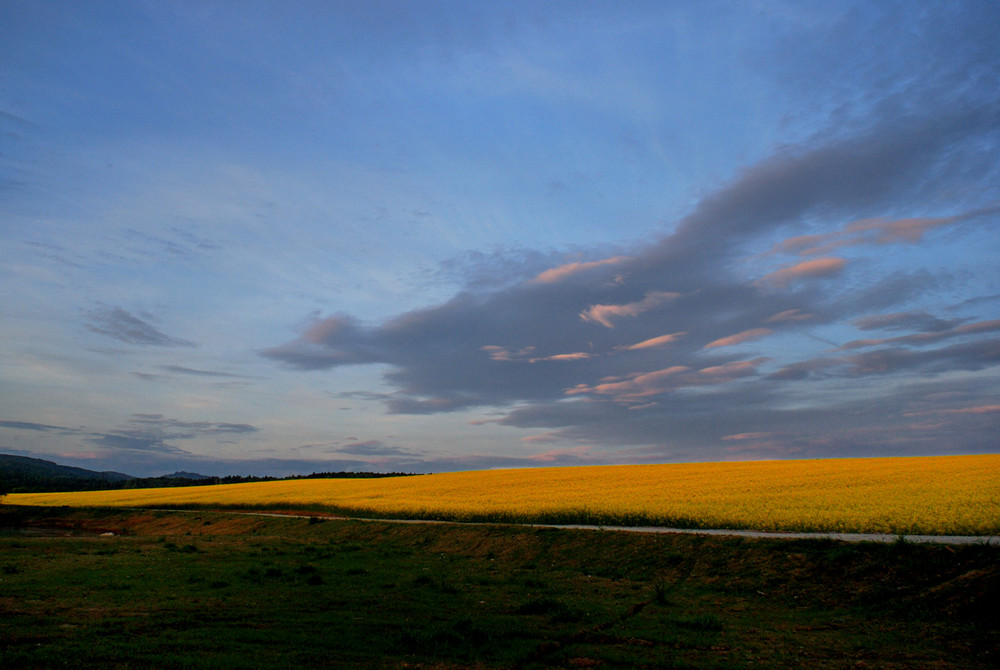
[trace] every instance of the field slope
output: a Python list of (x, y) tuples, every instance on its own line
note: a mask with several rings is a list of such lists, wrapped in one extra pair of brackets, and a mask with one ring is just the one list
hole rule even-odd
[(205, 510), (190, 513), (4, 506), (0, 506), (0, 668), (73, 668), (258, 669), (336, 668), (526, 670), (587, 668), (790, 669), (996, 670), (1000, 661), (1000, 548), (975, 545), (952, 547), (904, 542), (847, 544), (832, 540), (752, 539), (670, 534), (609, 533), (504, 525), (402, 524), (252, 516)]
[(1000, 535), (1000, 455), (769, 461), (656, 465), (571, 467), (458, 472), (414, 477), (367, 480), (333, 479), (279, 481), (183, 488), (9, 495), (6, 503), (23, 505), (94, 507), (253, 507), (321, 509), (361, 516), (482, 521), (656, 525), (677, 527), (913, 534)]

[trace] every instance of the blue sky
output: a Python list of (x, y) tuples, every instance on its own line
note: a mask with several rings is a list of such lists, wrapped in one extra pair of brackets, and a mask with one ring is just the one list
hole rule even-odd
[(4, 1), (0, 15), (0, 451), (143, 476), (190, 469), (208, 474), (288, 474), (327, 470), (438, 471), (494, 467), (997, 452), (1000, 429), (1000, 12), (995, 2), (88, 2)]

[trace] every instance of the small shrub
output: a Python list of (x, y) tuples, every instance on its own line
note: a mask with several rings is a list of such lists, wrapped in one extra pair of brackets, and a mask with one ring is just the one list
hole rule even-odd
[(657, 580), (653, 585), (653, 602), (660, 606), (669, 604), (669, 600), (668, 596), (670, 591), (670, 586), (663, 580)]

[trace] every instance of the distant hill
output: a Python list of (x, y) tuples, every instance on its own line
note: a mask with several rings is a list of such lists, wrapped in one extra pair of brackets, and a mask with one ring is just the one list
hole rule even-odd
[(76, 467), (65, 466), (46, 460), (13, 455), (0, 454), (0, 476), (6, 481), (8, 486), (14, 488), (20, 483), (34, 482), (40, 480), (96, 480), (104, 482), (116, 482), (129, 480), (135, 478), (126, 474), (110, 471), (94, 471)]
[[(183, 471), (157, 477), (136, 477), (113, 471), (94, 471), (81, 468), (61, 465), (46, 460), (0, 453), (0, 494), (4, 491), (12, 493), (55, 492), (110, 489), (193, 486), (275, 480), (277, 477), (233, 476), (218, 477)], [(366, 478), (410, 476), (408, 473), (338, 472), (313, 473), (309, 475), (290, 476), (286, 479), (321, 478)]]

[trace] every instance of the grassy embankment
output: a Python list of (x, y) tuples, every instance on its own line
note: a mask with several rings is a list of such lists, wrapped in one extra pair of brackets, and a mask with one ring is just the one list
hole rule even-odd
[(988, 546), (947, 547), (910, 544), (847, 544), (829, 540), (772, 540), (539, 529), (513, 526), (418, 525), (239, 516), (220, 512), (138, 512), (2, 506), (0, 542), (0, 667), (179, 668), (423, 667), (427, 668), (660, 667), (711, 668), (995, 668), (1000, 661), (1000, 549)]
[(676, 527), (925, 534), (1000, 535), (1000, 455), (809, 460), (530, 469), (465, 472), (376, 480), (298, 480), (169, 489), (9, 495), (8, 503), (30, 505), (68, 505), (72, 506), (292, 508), (333, 511), (355, 516), (488, 521), (672, 526)]

